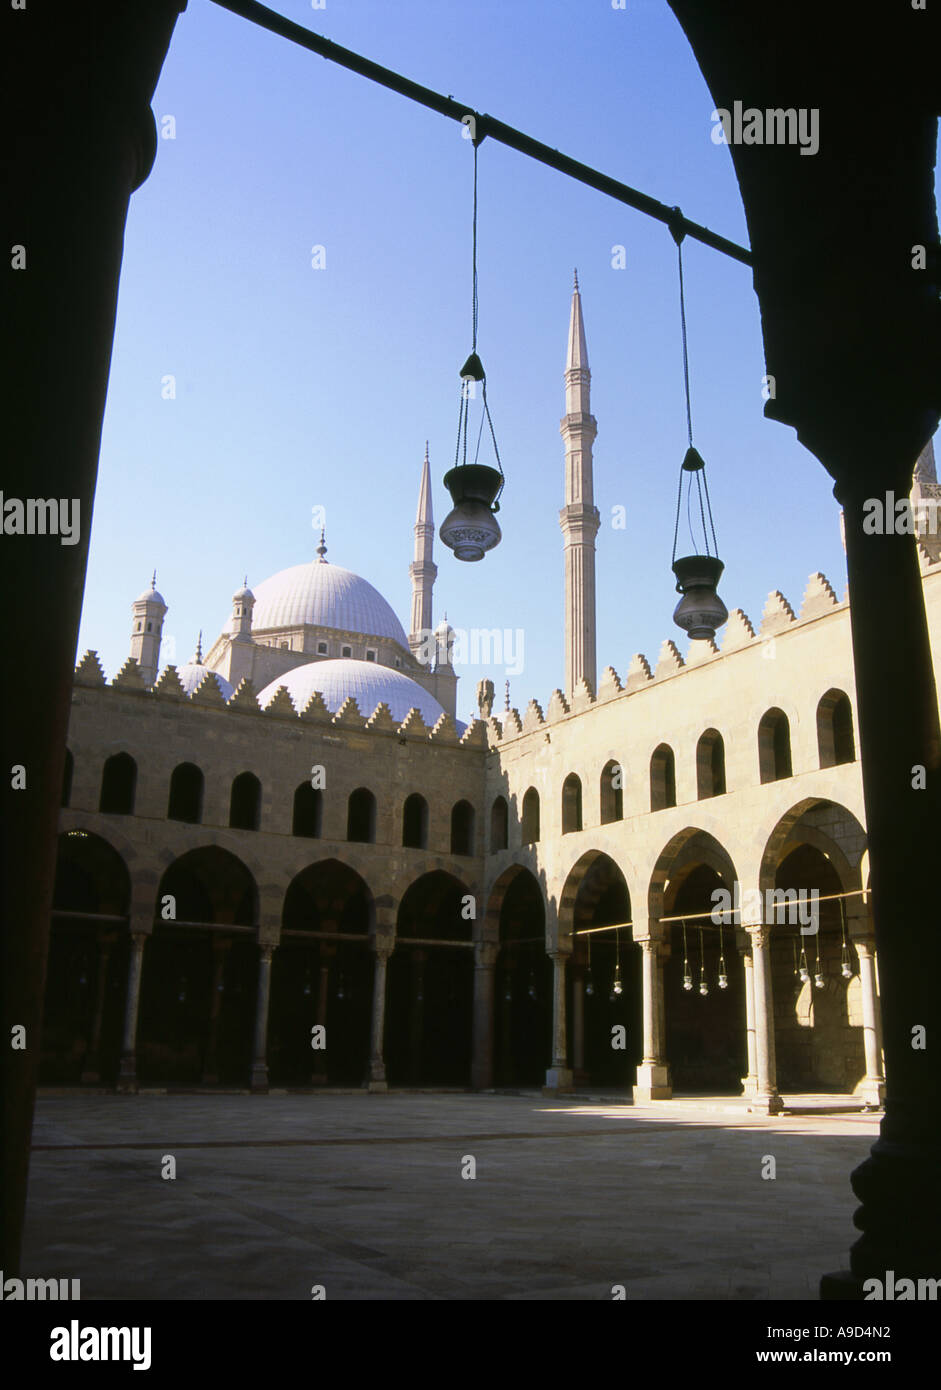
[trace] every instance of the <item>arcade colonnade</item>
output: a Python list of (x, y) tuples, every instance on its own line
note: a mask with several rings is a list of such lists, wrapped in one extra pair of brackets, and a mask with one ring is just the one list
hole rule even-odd
[[(99, 1084), (126, 1090), (163, 1086), (306, 1087), (461, 1087), (633, 1088), (635, 1099), (667, 1099), (677, 1091), (745, 1095), (758, 1110), (780, 1110), (780, 1090), (852, 1093), (877, 1106), (884, 1095), (877, 968), (865, 883), (866, 856), (847, 853), (847, 826), (860, 846), (863, 831), (845, 808), (817, 801), (784, 816), (766, 844), (756, 886), (763, 896), (761, 913), (743, 883), (741, 922), (712, 920), (716, 887), (733, 894), (738, 878), (732, 857), (709, 833), (689, 827), (664, 847), (645, 886), (631, 889), (614, 856), (599, 849), (584, 850), (552, 893), (530, 847), (504, 866), (483, 894), (467, 866), (429, 856), (387, 894), (369, 884), (368, 860), (351, 867), (347, 846), (327, 846), (278, 893), (267, 887), (232, 848), (209, 842), (156, 866), (98, 817), (68, 815), (73, 824), (60, 835), (43, 1052), (44, 1084)], [(804, 933), (795, 910), (764, 911), (770, 891), (786, 899), (818, 893), (818, 931)]]

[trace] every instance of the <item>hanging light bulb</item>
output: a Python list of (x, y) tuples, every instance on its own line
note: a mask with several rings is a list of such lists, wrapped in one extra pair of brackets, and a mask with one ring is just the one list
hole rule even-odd
[(850, 955), (845, 916), (844, 903), (841, 897), (839, 902), (841, 917), (842, 938), (841, 961), (841, 974), (844, 979), (852, 979), (853, 971)]
[[(477, 280), (477, 147), (480, 139), (474, 139), (473, 263), (472, 288), (472, 350), (460, 372), (462, 383), (455, 465), (445, 476), (444, 483), (451, 495), (454, 506), (440, 527), (439, 534), (443, 543), (453, 550), (457, 559), (470, 562), (478, 561), (501, 540), (501, 530), (494, 514), (499, 510), (498, 498), (505, 483), (487, 398), (486, 375), (477, 348), (478, 297)], [(476, 399), (478, 382), (482, 401), (482, 411), (474, 456), (469, 464), (467, 457), (469, 402)], [(480, 445), (485, 420), (488, 426), (497, 468), (479, 462)]]
[(720, 953), (718, 967), (718, 989), (725, 990), (728, 984), (724, 954), (722, 928), (721, 918), (720, 917), (719, 928), (719, 935)]
[[(693, 639), (713, 640), (717, 629), (728, 620), (728, 611), (716, 591), (725, 566), (719, 558), (703, 458), (693, 445), (682, 256), (682, 215), (677, 207), (676, 218), (670, 229), (678, 248), (681, 323), (688, 440), (688, 448), (681, 465), (674, 535), (672, 566), (676, 581), (676, 591), (682, 595), (673, 615), (674, 622)], [(698, 552), (677, 558), (677, 543), (685, 484), (686, 511), (691, 539)], [(701, 541), (694, 533), (693, 496), (694, 490), (700, 524)]]
[(705, 975), (704, 940), (703, 935), (703, 929), (700, 925), (701, 974), (699, 992), (701, 996), (706, 996), (709, 992), (708, 986)]
[(688, 970), (684, 974), (683, 989), (690, 992), (693, 988), (693, 984), (691, 975)]
[(590, 997), (594, 995), (594, 985), (592, 976), (591, 961), (591, 935), (589, 934), (587, 940), (587, 964), (585, 994)]
[(623, 991), (620, 975), (620, 932), (616, 929), (616, 960), (614, 978), (612, 990), (612, 1002), (614, 1002), (614, 998), (620, 996)]
[(527, 993), (530, 1000), (535, 1000), (537, 996), (537, 992), (534, 971), (530, 971)]
[(816, 988), (824, 988), (825, 982), (821, 969), (819, 949), (819, 937), (815, 937), (815, 968), (814, 983)]
[(818, 971), (814, 977), (814, 983), (816, 988), (825, 988), (825, 981), (823, 975)]
[(593, 996), (594, 992), (594, 985), (592, 980), (589, 976), (585, 988), (585, 993), (589, 996)]
[(802, 947), (800, 954), (799, 971), (799, 977), (802, 984), (807, 983), (810, 979), (809, 970), (805, 951)]
[(693, 988), (693, 984), (688, 957), (688, 948), (686, 934), (685, 920), (681, 924), (682, 928), (684, 955), (684, 968), (683, 987), (685, 991), (691, 991)]

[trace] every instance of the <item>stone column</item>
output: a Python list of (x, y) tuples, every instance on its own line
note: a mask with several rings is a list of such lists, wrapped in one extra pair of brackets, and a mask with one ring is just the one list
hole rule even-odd
[(751, 939), (754, 975), (755, 1023), (756, 1085), (751, 1108), (770, 1114), (779, 1113), (783, 1108), (783, 1101), (777, 1091), (771, 961), (771, 928), (765, 925), (746, 927)]
[(553, 950), (548, 953), (554, 964), (553, 999), (552, 1066), (547, 1070), (544, 1090), (551, 1094), (572, 1091), (574, 1079), (572, 1072), (568, 1067), (566, 1025), (566, 966), (570, 952), (558, 950)]
[(218, 1027), (224, 989), (224, 976), (226, 956), (231, 943), (228, 937), (221, 938), (214, 933), (212, 940), (212, 947), (214, 962), (212, 988), (210, 1001), (209, 1032), (201, 1084), (217, 1084), (219, 1080), (217, 1058)]
[(131, 932), (131, 947), (129, 955), (124, 1027), (117, 1091), (124, 1093), (135, 1093), (138, 1088), (136, 1069), (136, 1046), (143, 952), (147, 934), (141, 931)]
[(100, 1081), (100, 1062), (99, 1058), (101, 1031), (106, 994), (109, 964), (112, 941), (110, 937), (105, 937), (100, 942), (94, 1013), (89, 1047), (85, 1057), (81, 1078), (81, 1083), (96, 1083)]
[(854, 944), (859, 958), (866, 1076), (856, 1089), (856, 1094), (866, 1098), (868, 1108), (882, 1108), (885, 1097), (885, 1080), (882, 1069), (879, 1006), (875, 976), (875, 964), (874, 941), (870, 939), (855, 939)]
[(272, 958), (275, 947), (270, 944), (261, 944), (257, 983), (252, 1065), (251, 1072), (251, 1088), (253, 1092), (267, 1092), (269, 1081), (267, 1061), (267, 1038), (270, 995)]
[(388, 1090), (384, 1058), (384, 1034), (387, 980), (387, 964), (395, 943), (391, 937), (376, 936), (373, 947), (375, 959), (374, 968), (369, 1071), (367, 1084), (369, 1092), (380, 1093)]
[(499, 946), (493, 942), (480, 941), (474, 944), (475, 971), (474, 976), (473, 1000), (471, 1087), (476, 1090), (492, 1089), (494, 1082), (494, 1035), (495, 967)]
[(633, 1091), (634, 1101), (646, 1101), (672, 1098), (672, 1088), (669, 1067), (664, 1058), (665, 1048), (665, 1022), (663, 1004), (663, 968), (660, 956), (660, 941), (655, 935), (637, 939), (642, 949), (643, 1027), (643, 1059), (637, 1067), (636, 1083)]
[(757, 1063), (754, 964), (750, 946), (739, 947), (744, 969), (746, 1020), (747, 1067), (747, 1075), (742, 1078), (743, 1096), (755, 1096), (758, 1090)]

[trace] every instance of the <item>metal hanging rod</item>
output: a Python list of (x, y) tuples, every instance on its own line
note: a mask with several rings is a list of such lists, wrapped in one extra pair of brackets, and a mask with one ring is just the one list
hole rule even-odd
[(464, 125), (468, 117), (473, 117), (475, 144), (488, 136), (669, 226), (675, 236), (688, 236), (747, 266), (753, 266), (753, 257), (749, 250), (684, 217), (678, 208), (673, 208), (540, 142), (491, 116), (436, 92), (308, 30), (254, 0), (211, 0), (215, 4), (267, 30)]
[[(724, 919), (741, 913), (741, 908), (730, 908), (728, 909), (714, 909), (710, 912), (690, 913), (675, 916), (663, 917), (656, 919), (662, 923), (689, 922), (713, 918), (713, 913), (717, 911)], [(858, 889), (827, 895), (819, 894), (815, 902), (833, 901), (856, 896), (866, 896), (868, 890)], [(786, 909), (793, 904), (789, 901), (774, 904), (776, 908)], [(798, 890), (805, 893), (812, 890)], [(804, 904), (810, 900), (805, 897)], [(724, 920), (722, 925), (729, 925)]]

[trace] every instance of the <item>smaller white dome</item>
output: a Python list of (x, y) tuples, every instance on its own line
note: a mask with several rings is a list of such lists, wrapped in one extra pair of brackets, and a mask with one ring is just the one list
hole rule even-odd
[(238, 601), (255, 601), (255, 597), (250, 587), (244, 586), (233, 595), (233, 602)]
[[(369, 717), (381, 702), (387, 705), (393, 718), (400, 722), (404, 720), (412, 707), (417, 708), (426, 724), (432, 728), (444, 711), (438, 701), (418, 683), (401, 672), (379, 664), (344, 658), (304, 664), (276, 678), (259, 693), (258, 700), (264, 710), (281, 685), (286, 687), (298, 712), (302, 711), (315, 691), (320, 692), (326, 707), (335, 714), (349, 696), (355, 697), (360, 714)], [(455, 720), (458, 731), (462, 733), (466, 726)]]
[(207, 675), (213, 676), (224, 699), (228, 700), (234, 692), (234, 686), (224, 678), (201, 663), (190, 661), (178, 668), (177, 673), (187, 696), (191, 696)]

